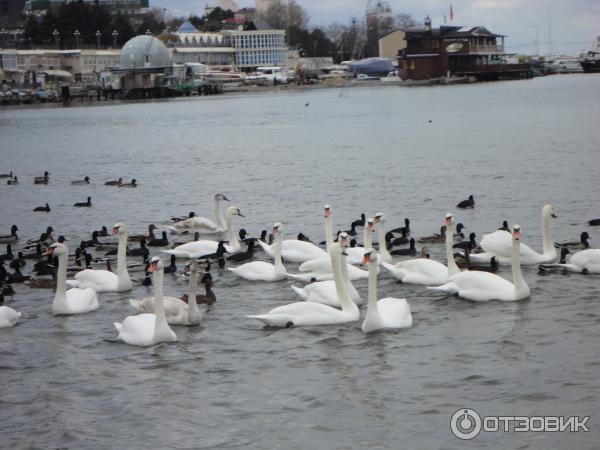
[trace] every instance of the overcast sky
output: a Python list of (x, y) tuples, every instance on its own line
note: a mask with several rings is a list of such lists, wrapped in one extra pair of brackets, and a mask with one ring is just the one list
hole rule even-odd
[[(552, 40), (552, 52), (557, 53), (575, 54), (591, 49), (592, 42), (600, 33), (600, 0), (452, 0), (389, 0), (393, 13), (406, 13), (421, 21), (428, 14), (432, 17), (434, 27), (443, 24), (444, 13), (449, 18), (449, 6), (452, 2), (454, 14), (453, 24), (467, 26), (482, 25), (497, 33), (508, 35), (505, 43), (508, 51), (523, 53), (533, 53), (537, 29), (540, 52), (544, 54), (549, 52)], [(308, 12), (312, 26), (335, 22), (349, 23), (352, 17), (363, 20), (367, 0), (297, 0)], [(206, 2), (201, 0), (150, 0), (150, 6), (169, 9), (176, 15), (201, 14)], [(239, 6), (255, 6), (254, 0), (237, 0)]]

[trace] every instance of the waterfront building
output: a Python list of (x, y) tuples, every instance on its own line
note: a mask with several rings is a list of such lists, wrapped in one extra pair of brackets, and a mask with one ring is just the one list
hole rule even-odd
[(428, 16), (424, 22), (424, 27), (420, 29), (410, 29), (405, 31), (406, 48), (399, 51), (398, 59), (400, 76), (405, 79), (420, 80), (451, 76), (470, 76), (480, 80), (495, 80), (509, 78), (520, 78), (531, 77), (532, 69), (530, 64), (508, 64), (508, 58), (512, 55), (504, 51), (504, 40), (506, 36), (490, 32), (483, 25), (464, 30), (462, 26), (443, 26), (434, 29), (431, 25), (431, 20)]
[(169, 45), (172, 56), (173, 62), (177, 64), (192, 63), (200, 63), (215, 68), (234, 65), (235, 50), (222, 33), (208, 33), (200, 32), (189, 22), (184, 22), (173, 35), (173, 39), (169, 40)]
[(3, 72), (4, 79), (11, 80), (20, 85), (36, 85), (52, 77), (68, 79), (76, 82), (93, 84), (101, 71), (113, 68), (117, 68), (120, 62), (120, 50), (82, 49), (70, 49), (65, 50), (51, 49), (33, 49), (29, 50), (1, 49), (0, 54), (0, 68)]
[(261, 66), (274, 66), (281, 67), (286, 65), (286, 53), (288, 48), (285, 42), (286, 34), (284, 30), (251, 30), (247, 31), (235, 30), (228, 30), (222, 32), (228, 44), (235, 49), (234, 59), (234, 63), (240, 70), (247, 71), (251, 71)]
[(380, 38), (378, 43), (379, 47), (379, 57), (383, 58), (387, 58), (391, 59), (395, 61), (398, 57), (399, 51), (406, 48), (406, 35), (405, 31), (401, 30), (395, 30)]

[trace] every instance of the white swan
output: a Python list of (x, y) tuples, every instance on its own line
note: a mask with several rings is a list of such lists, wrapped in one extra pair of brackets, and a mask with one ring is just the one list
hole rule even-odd
[[(195, 259), (205, 255), (211, 254), (217, 252), (218, 241), (212, 240), (199, 240), (186, 243), (169, 250), (162, 250), (162, 252), (174, 255), (181, 258)], [(230, 206), (227, 210), (225, 217), (225, 222), (229, 244), (225, 245), (226, 250), (231, 253), (238, 252), (241, 248), (235, 229), (232, 223), (233, 215), (237, 216), (244, 217), (239, 208), (235, 206)]]
[(459, 272), (459, 269), (455, 263), (453, 251), (453, 242), (454, 222), (452, 214), (448, 213), (443, 223), (447, 227), (447, 231), (445, 235), (446, 251), (448, 266), (436, 261), (426, 258), (419, 258), (402, 261), (395, 264), (381, 263), (397, 279), (404, 283), (422, 284), (427, 285), (442, 284), (447, 282), (449, 277)]
[[(282, 241), (282, 257), (284, 261), (295, 263), (302, 263), (325, 256), (326, 257), (327, 253), (313, 243), (292, 239)], [(327, 247), (331, 241), (333, 242), (331, 226), (331, 209), (329, 205), (324, 205), (325, 230)], [(275, 244), (269, 245), (259, 240), (257, 242), (269, 257), (274, 258), (275, 254)], [(330, 224), (328, 228), (328, 223)]]
[[(314, 282), (302, 288), (291, 286), (294, 291), (301, 299), (305, 301), (322, 303), (330, 306), (341, 307), (341, 303), (338, 297), (334, 279)], [(341, 266), (342, 279), (346, 287), (346, 292), (350, 298), (355, 304), (360, 305), (364, 303), (358, 292), (350, 281), (348, 271), (348, 267), (353, 267), (346, 263), (345, 258), (347, 257), (343, 256)], [(341, 239), (340, 241), (345, 250), (346, 239)]]
[(152, 258), (149, 271), (154, 273), (153, 281), (154, 287), (155, 314), (148, 313), (126, 317), (122, 323), (113, 323), (118, 332), (118, 338), (131, 345), (142, 346), (149, 346), (164, 342), (169, 342), (176, 341), (177, 337), (170, 327), (165, 316), (163, 300), (163, 283), (164, 267), (161, 258), (156, 256)]
[(11, 327), (15, 325), (18, 321), (22, 314), (7, 306), (0, 306), (0, 328)]
[(382, 329), (398, 329), (412, 327), (412, 316), (410, 306), (406, 300), (402, 299), (387, 297), (377, 301), (377, 279), (378, 257), (374, 250), (371, 249), (366, 251), (364, 255), (363, 264), (368, 263), (369, 269), (368, 294), (368, 304), (366, 316), (362, 324), (362, 332), (367, 333)]
[(387, 248), (385, 237), (385, 225), (386, 221), (385, 214), (380, 212), (375, 215), (374, 222), (377, 225), (379, 225), (379, 259), (381, 263), (385, 263), (392, 264), (392, 258)]
[[(554, 261), (557, 257), (557, 253), (552, 240), (550, 224), (552, 218), (557, 217), (552, 206), (548, 204), (543, 207), (541, 214), (543, 241), (543, 252), (541, 255), (524, 244), (520, 244), (520, 254), (521, 264), (527, 265), (548, 263)], [(500, 263), (511, 263), (512, 242), (511, 233), (501, 230), (489, 234), (484, 235), (481, 241), (480, 246), (484, 249), (485, 253), (473, 254), (469, 255), (471, 260), (477, 262), (488, 262), (492, 256), (496, 256)]]
[(287, 272), (282, 261), (282, 247), (283, 225), (280, 223), (275, 223), (272, 232), (275, 238), (275, 255), (274, 264), (263, 261), (254, 261), (243, 264), (235, 268), (227, 268), (236, 275), (250, 281), (278, 281), (287, 278)]
[(106, 270), (96, 270), (86, 269), (76, 274), (74, 282), (70, 280), (70, 285), (81, 288), (91, 288), (98, 292), (120, 292), (127, 291), (132, 289), (132, 283), (127, 270), (126, 258), (127, 244), (127, 226), (123, 223), (116, 223), (112, 229), (112, 234), (118, 236), (117, 267), (117, 275)]
[[(167, 321), (170, 325), (195, 326), (200, 324), (203, 315), (196, 302), (198, 262), (194, 259), (189, 262), (190, 274), (189, 273), (188, 303), (179, 298), (171, 297), (163, 297), (164, 310)], [(130, 299), (130, 305), (139, 313), (155, 313), (155, 297), (147, 297), (141, 300)]]
[(600, 273), (600, 249), (587, 249), (575, 253), (570, 259), (569, 263), (565, 264), (551, 264), (550, 267), (555, 266), (564, 267), (567, 271), (571, 272), (587, 274), (596, 274)]
[(214, 195), (214, 211), (215, 221), (212, 220), (205, 217), (200, 217), (196, 216), (184, 219), (175, 223), (168, 228), (176, 232), (188, 229), (193, 229), (201, 233), (210, 234), (224, 232), (227, 230), (227, 226), (220, 208), (220, 201), (230, 201), (225, 195), (218, 193)]
[(474, 271), (463, 271), (449, 278), (447, 283), (438, 287), (429, 287), (429, 289), (438, 290), (451, 294), (456, 294), (461, 297), (475, 301), (487, 301), (492, 300), (515, 301), (529, 297), (530, 290), (523, 278), (520, 263), (520, 241), (521, 233), (519, 225), (514, 225), (512, 235), (512, 253), (511, 257), (513, 281), (512, 283), (497, 275), (488, 272)]
[[(318, 260), (314, 260), (316, 271), (300, 273), (296, 274), (288, 273), (288, 277), (302, 281), (321, 281), (334, 279), (334, 274), (333, 276), (331, 261), (327, 262), (320, 258)], [(360, 279), (368, 278), (368, 272), (351, 265), (345, 262), (346, 266), (345, 268), (348, 279), (353, 281)], [(338, 241), (341, 242), (343, 247), (347, 248), (348, 236), (346, 232), (341, 232), (338, 237)]]
[(85, 313), (93, 311), (99, 308), (99, 304), (97, 294), (95, 290), (91, 288), (73, 288), (66, 290), (66, 282), (69, 252), (66, 245), (59, 243), (53, 243), (43, 255), (55, 254), (58, 258), (58, 267), (56, 277), (56, 292), (52, 307), (52, 311), (54, 315), (68, 315)]
[(339, 243), (333, 243), (329, 251), (332, 259), (332, 263), (335, 279), (335, 284), (337, 292), (342, 308), (341, 310), (321, 303), (311, 302), (297, 302), (274, 308), (269, 313), (261, 315), (250, 315), (246, 317), (257, 319), (270, 326), (281, 327), (318, 325), (325, 325), (356, 321), (359, 319), (359, 310), (355, 303), (348, 297), (342, 277), (341, 269), (343, 248)]

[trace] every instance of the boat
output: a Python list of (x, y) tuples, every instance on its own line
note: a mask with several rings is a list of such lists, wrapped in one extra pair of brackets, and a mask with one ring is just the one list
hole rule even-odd
[(580, 60), (580, 64), (584, 72), (588, 73), (595, 72), (600, 72), (600, 52), (590, 51)]

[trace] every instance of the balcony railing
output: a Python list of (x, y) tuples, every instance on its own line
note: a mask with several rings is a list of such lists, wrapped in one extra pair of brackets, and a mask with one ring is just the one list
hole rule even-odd
[(504, 53), (504, 47), (501, 45), (480, 45), (470, 44), (469, 49), (470, 53), (484, 54), (497, 53)]

